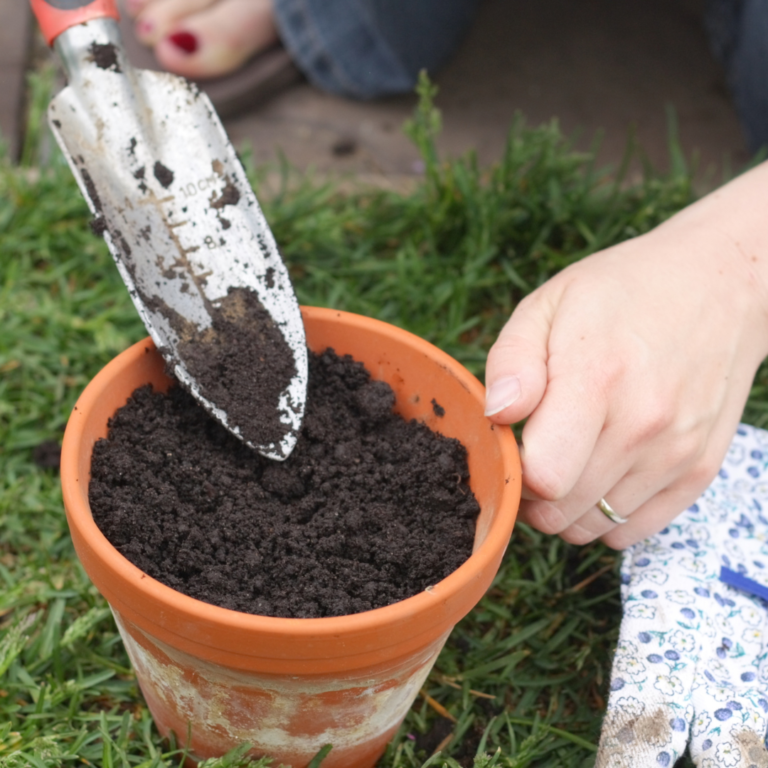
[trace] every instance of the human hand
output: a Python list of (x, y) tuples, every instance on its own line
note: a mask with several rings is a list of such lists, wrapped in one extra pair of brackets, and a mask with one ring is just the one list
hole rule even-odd
[(622, 564), (622, 598), (624, 613), (612, 674), (611, 690), (595, 768), (655, 768), (674, 765), (689, 743), (691, 758), (702, 768), (768, 767), (768, 754), (764, 742), (768, 720), (768, 602), (722, 581), (754, 579), (753, 589), (768, 591), (768, 433), (741, 425), (718, 476), (698, 501), (659, 533), (625, 551)]
[[(715, 475), (739, 420), (756, 370), (768, 350), (768, 241), (763, 212), (754, 206), (758, 190), (768, 199), (768, 166), (762, 166), (695, 204), (650, 233), (590, 256), (562, 271), (520, 303), (487, 356), (487, 413), (495, 423), (512, 423), (529, 417), (522, 433), (524, 496), (519, 517), (541, 531), (559, 534), (568, 541), (582, 544), (601, 536), (608, 545), (621, 549), (655, 532), (695, 500)], [(603, 497), (628, 523), (616, 526), (594, 505)]]

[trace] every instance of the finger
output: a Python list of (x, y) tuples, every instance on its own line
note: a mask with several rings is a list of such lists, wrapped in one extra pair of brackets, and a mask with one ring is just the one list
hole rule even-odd
[(591, 376), (583, 370), (572, 369), (553, 374), (555, 366), (550, 364), (550, 377), (544, 397), (527, 422), (522, 433), (523, 455), (523, 476), (525, 485), (537, 498), (553, 502), (564, 499), (572, 490), (588, 465), (605, 422), (607, 410), (605, 401), (591, 383)]
[(527, 524), (545, 533), (558, 534), (566, 541), (573, 544), (585, 544), (606, 534), (616, 526), (594, 506), (586, 511), (573, 522), (567, 522), (559, 509), (553, 503), (537, 500), (523, 500), (520, 505), (518, 516), (519, 521)]
[[(633, 465), (638, 448), (629, 451), (612, 428), (604, 430), (583, 473), (569, 493), (561, 499), (550, 501), (538, 499), (522, 501), (520, 513), (522, 520), (545, 532), (558, 533), (570, 543), (583, 544), (600, 537), (611, 547), (622, 549), (656, 532), (695, 502), (713, 479), (722, 463), (734, 429), (726, 418), (709, 434), (693, 434), (673, 438), (663, 433), (650, 445), (638, 444), (643, 448), (640, 461)], [(627, 520), (624, 524), (615, 524), (595, 506), (601, 498), (605, 499), (619, 516)]]
[[(673, 461), (659, 449), (656, 460), (669, 468), (667, 485), (654, 494), (631, 514), (627, 524), (618, 526), (601, 537), (607, 545), (617, 549), (622, 549), (635, 543), (664, 528), (677, 516), (696, 502), (718, 473), (735, 432), (739, 412), (737, 405), (729, 404), (722, 419), (716, 424), (711, 432), (702, 437), (690, 439), (690, 445), (677, 448), (677, 460)], [(651, 464), (654, 473), (656, 468)]]
[(627, 519), (627, 524), (615, 526), (601, 537), (602, 541), (609, 546), (618, 550), (624, 549), (646, 538), (663, 529), (684, 511), (692, 506), (700, 496), (703, 489), (690, 487), (685, 482), (664, 489), (656, 494), (646, 503), (633, 512)]
[(278, 40), (271, 0), (220, 0), (195, 14), (187, 16), (154, 46), (154, 53), (159, 63), (168, 70), (187, 77), (202, 79), (219, 76), (235, 70), (247, 61), (252, 55), (273, 45)]
[(552, 501), (564, 497), (574, 485), (587, 462), (605, 421), (606, 407), (600, 391), (594, 387), (582, 361), (573, 356), (563, 356), (559, 372), (550, 355), (549, 344), (554, 314), (562, 299), (560, 283), (552, 281), (553, 288), (532, 293), (519, 304), (489, 353), (487, 364), (486, 414), (496, 423), (510, 423), (529, 417), (523, 432), (522, 456), (524, 484), (536, 497)]
[[(571, 543), (586, 543), (612, 530), (615, 526), (595, 505), (606, 492), (625, 484), (635, 458), (618, 452), (610, 439), (604, 433), (600, 438), (585, 469), (570, 492), (562, 499), (551, 501), (538, 498), (529, 498), (521, 501), (520, 519), (540, 531), (551, 534), (560, 534)], [(640, 502), (631, 507), (627, 505), (617, 507), (623, 515), (631, 513)], [(625, 499), (623, 494), (616, 499)]]
[[(574, 544), (584, 544), (613, 532), (619, 525), (622, 531), (615, 534), (615, 548), (624, 548), (644, 537), (645, 528), (637, 518), (637, 514), (649, 516), (648, 526), (654, 527), (648, 533), (656, 531), (694, 501), (709, 481), (709, 468), (702, 471), (698, 482), (689, 474), (687, 482), (678, 480), (689, 473), (694, 462), (700, 460), (700, 455), (680, 451), (674, 456), (659, 450), (650, 450), (644, 454), (645, 461), (634, 467), (635, 453), (622, 450), (623, 445), (610, 434), (616, 430), (605, 430), (600, 438), (587, 467), (570, 493), (563, 499), (553, 502), (538, 500), (525, 502), (521, 507), (522, 519), (540, 530), (560, 534), (563, 539)], [(602, 498), (625, 523), (616, 523), (597, 506)], [(661, 513), (648, 502), (656, 497), (663, 501)]]
[[(662, 433), (649, 442), (626, 435), (630, 431), (625, 421), (620, 419), (602, 430), (582, 472), (566, 495), (552, 500), (529, 497), (521, 506), (521, 518), (538, 529), (548, 533), (557, 533), (570, 543), (583, 544), (608, 534), (612, 535), (611, 546), (623, 548), (658, 529), (694, 501), (714, 476), (721, 460), (719, 448), (714, 449), (712, 459), (704, 460), (707, 439), (696, 434), (672, 437)], [(601, 499), (605, 500), (618, 515), (629, 522), (618, 524), (596, 506)], [(526, 450), (526, 484), (532, 484), (529, 442), (524, 431)], [(580, 433), (578, 427), (569, 427), (572, 432)], [(621, 532), (613, 533), (620, 526)]]
[(631, 470), (600, 498), (605, 499), (617, 515), (624, 519), (625, 523), (615, 523), (598, 508), (596, 503), (570, 525), (559, 532), (562, 538), (570, 543), (584, 544), (598, 538), (616, 550), (625, 549), (666, 527), (669, 523), (696, 502), (709, 483), (712, 475), (709, 462), (700, 458), (691, 459), (682, 466), (669, 466), (666, 472), (662, 472), (655, 466)]
[[(562, 527), (557, 532), (570, 543), (583, 544), (601, 536), (611, 546), (621, 549), (660, 529), (697, 499), (717, 474), (732, 438), (738, 418), (740, 400), (736, 397), (734, 405), (725, 405), (722, 418), (709, 428), (697, 421), (681, 432), (664, 430), (647, 439), (648, 427), (640, 423), (639, 436), (632, 436), (632, 430), (625, 419), (620, 418), (604, 429), (586, 468), (568, 496), (554, 502), (533, 502), (525, 505), (523, 516), (537, 528), (559, 519)], [(632, 521), (618, 526), (594, 506), (603, 497), (620, 516)], [(640, 410), (651, 412), (649, 407)]]
[(486, 365), (486, 416), (496, 423), (503, 424), (515, 423), (528, 416), (538, 405), (547, 387), (547, 373), (548, 343), (553, 308), (542, 293), (533, 293), (520, 302), (489, 352)]

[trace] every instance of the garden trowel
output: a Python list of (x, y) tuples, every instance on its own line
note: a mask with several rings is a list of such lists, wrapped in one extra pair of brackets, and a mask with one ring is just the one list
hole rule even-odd
[(272, 459), (285, 459), (294, 446), (303, 417), (307, 382), (307, 353), (301, 313), (284, 263), (243, 169), (207, 96), (187, 80), (170, 74), (132, 69), (122, 50), (114, 0), (30, 0), (44, 35), (60, 54), (69, 84), (49, 105), (49, 122), (93, 214), (92, 229), (103, 235), (139, 313), (172, 373), (218, 421), (256, 450)]

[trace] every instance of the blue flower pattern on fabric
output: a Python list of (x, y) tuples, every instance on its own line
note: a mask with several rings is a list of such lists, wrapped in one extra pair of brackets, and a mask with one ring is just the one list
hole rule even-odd
[(768, 721), (768, 602), (719, 580), (722, 565), (768, 587), (768, 464), (768, 432), (741, 424), (719, 473), (700, 499), (659, 533), (623, 552), (621, 586), (624, 615), (613, 665), (609, 699), (595, 768), (673, 766), (689, 744), (694, 763), (703, 768), (768, 767), (768, 749), (764, 746)]

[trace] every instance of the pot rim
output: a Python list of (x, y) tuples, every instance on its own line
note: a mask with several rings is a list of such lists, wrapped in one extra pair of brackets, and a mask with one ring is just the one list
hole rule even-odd
[[(185, 616), (191, 621), (204, 621), (237, 631), (246, 630), (268, 635), (282, 635), (289, 631), (293, 636), (315, 639), (330, 638), (351, 632), (370, 632), (387, 625), (399, 624), (418, 614), (435, 609), (437, 603), (447, 604), (471, 581), (480, 578), (499, 556), (499, 545), (506, 549), (515, 522), (521, 487), (521, 470), (516, 441), (510, 427), (488, 424), (496, 431), (505, 480), (499, 507), (509, 512), (494, 515), (484, 540), (463, 564), (444, 579), (416, 595), (386, 606), (355, 614), (318, 618), (286, 618), (249, 614), (210, 604), (184, 594), (154, 579), (125, 558), (106, 538), (94, 521), (87, 498), (87, 482), (83, 491), (78, 474), (79, 447), (82, 443), (87, 414), (114, 380), (139, 357), (157, 349), (148, 336), (116, 356), (90, 381), (76, 402), (66, 428), (62, 446), (61, 477), (63, 496), (70, 524), (76, 525), (82, 535), (109, 565), (118, 579), (125, 580), (153, 602)], [(330, 320), (336, 318), (382, 334), (399, 337), (417, 351), (434, 360), (459, 382), (475, 399), (484, 402), (484, 386), (463, 365), (429, 342), (410, 332), (379, 320), (335, 309), (302, 306), (303, 319)]]

